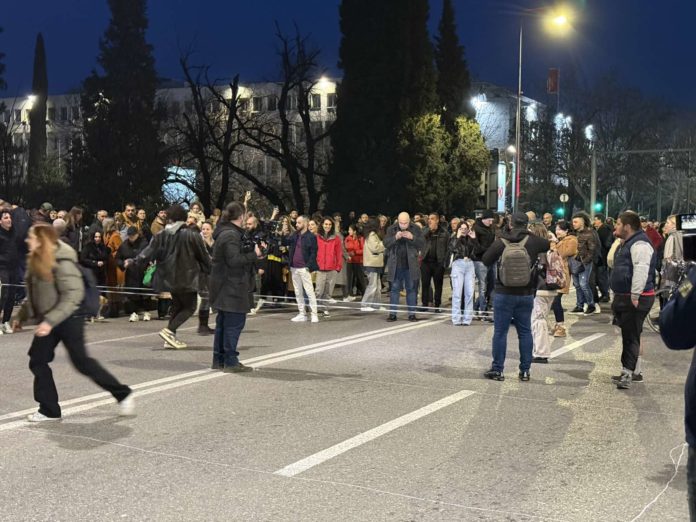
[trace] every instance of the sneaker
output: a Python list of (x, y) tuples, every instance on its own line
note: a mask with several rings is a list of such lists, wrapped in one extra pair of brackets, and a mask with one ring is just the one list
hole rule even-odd
[(363, 306), (365, 307), (361, 307), (360, 310), (362, 312), (372, 312), (376, 310), (375, 308), (368, 306)]
[(386, 322), (395, 322), (397, 319), (396, 315), (392, 314), (389, 314), (389, 315), (386, 320), (388, 321)]
[(586, 303), (584, 304), (583, 305), (583, 313), (586, 312), (589, 305)]
[(240, 362), (235, 365), (231, 366), (225, 366), (222, 371), (225, 373), (236, 373), (249, 372), (253, 371), (253, 368), (245, 365)]
[(622, 373), (619, 380), (616, 385), (618, 390), (619, 389), (630, 389), (632, 381), (632, 373), (622, 371)]
[(348, 296), (343, 299), (343, 302), (351, 302), (355, 301), (355, 297), (351, 296)]
[(584, 309), (580, 307), (576, 306), (574, 309), (569, 312), (569, 314), (578, 315), (578, 314), (582, 314), (584, 313)]
[(567, 336), (567, 332), (565, 327), (563, 326), (557, 325), (554, 330), (553, 333), (553, 337), (555, 337), (562, 338)]
[(135, 313), (135, 312), (131, 314), (129, 318), (129, 322), (137, 322), (139, 321), (139, 317), (137, 313)]
[(142, 321), (144, 321), (146, 322), (151, 320), (151, 317), (149, 313), (147, 312), (146, 311), (143, 315)]
[(129, 395), (118, 403), (119, 409), (119, 416), (130, 416), (134, 415), (135, 407), (132, 391)]
[(13, 330), (9, 322), (5, 322), (0, 328), (0, 332), (4, 334), (12, 334), (13, 332)]
[(594, 306), (596, 305), (590, 305), (592, 306), (587, 306), (587, 307), (584, 312), (584, 315), (591, 315), (595, 313), (597, 313), (598, 307)]
[(327, 303), (332, 304), (336, 304), (337, 302), (338, 301), (332, 298), (331, 298), (327, 300)]
[[(633, 373), (632, 378), (632, 382), (643, 382), (644, 379), (642, 373), (640, 374)], [(617, 376), (612, 376), (611, 379), (613, 382), (617, 383), (621, 380), (622, 376), (620, 375), (615, 375)]]
[(188, 347), (185, 343), (177, 339), (175, 335), (172, 331), (167, 328), (163, 328), (159, 333), (159, 336), (164, 340), (166, 344), (165, 348), (182, 349)]
[(530, 372), (528, 371), (520, 371), (518, 375), (519, 380), (522, 381), (526, 382), (530, 381)]
[(319, 318), (317, 314), (311, 314), (311, 318), (310, 322), (313, 323), (319, 323)]
[(49, 417), (37, 411), (37, 412), (31, 414), (26, 417), (29, 422), (39, 423), (37, 422), (60, 421), (62, 417)]
[(308, 317), (304, 314), (302, 314), (300, 313), (293, 318), (292, 317), (291, 322), (306, 322), (307, 318)]
[(408, 321), (411, 322), (417, 322), (418, 320), (418, 318), (414, 315), (409, 315), (408, 317)]
[(265, 303), (265, 299), (261, 298), (260, 298), (255, 308), (253, 309), (255, 313), (261, 310)]
[(102, 322), (105, 321), (105, 317), (101, 315), (99, 315), (95, 317), (94, 320), (98, 322)]
[(381, 306), (377, 309), (380, 311), (387, 311), (387, 308), (383, 306)]
[(600, 304), (595, 304), (595, 308), (594, 313), (598, 314), (601, 313), (601, 309), (599, 305)]
[(489, 370), (482, 375), (488, 379), (489, 379), (497, 381), (504, 381), (504, 376), (501, 372), (491, 369)]
[(322, 313), (324, 317), (328, 318), (329, 316), (330, 318), (330, 312), (328, 310), (324, 310)]
[(538, 363), (547, 364), (548, 362), (548, 358), (546, 357), (533, 357), (532, 362), (534, 363)]

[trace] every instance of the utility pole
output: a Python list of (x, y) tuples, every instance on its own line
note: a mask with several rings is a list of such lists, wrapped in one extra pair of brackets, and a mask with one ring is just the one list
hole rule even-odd
[(597, 197), (597, 163), (596, 150), (593, 145), (592, 155), (591, 162), (591, 197), (590, 212), (591, 220), (593, 220), (595, 215), (595, 208)]

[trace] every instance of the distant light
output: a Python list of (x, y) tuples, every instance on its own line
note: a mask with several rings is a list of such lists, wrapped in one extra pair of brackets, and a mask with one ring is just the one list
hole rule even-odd
[(584, 131), (585, 137), (588, 141), (594, 141), (595, 134), (594, 131), (594, 126), (591, 124), (586, 126)]
[(513, 145), (509, 145), (506, 150), (510, 154), (516, 154), (516, 147)]
[(485, 93), (479, 93), (479, 94), (472, 97), (470, 102), (473, 107), (478, 110), (480, 108), (487, 102), (487, 98)]
[(27, 98), (28, 102), (32, 104), (36, 101), (37, 96), (33, 94), (29, 94)]
[(554, 17), (552, 21), (553, 21), (554, 25), (561, 26), (562, 26), (568, 23), (568, 19), (566, 15), (559, 15), (555, 17)]

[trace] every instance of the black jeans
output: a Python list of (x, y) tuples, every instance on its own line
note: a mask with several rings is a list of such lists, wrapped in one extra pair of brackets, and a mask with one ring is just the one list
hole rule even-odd
[(552, 304), (552, 309), (554, 313), (556, 323), (564, 323), (564, 310), (562, 306), (562, 300), (563, 294), (558, 293), (556, 296)]
[(362, 264), (354, 263), (347, 263), (347, 273), (348, 289), (349, 295), (353, 294), (353, 288), (357, 289), (355, 295), (363, 296), (366, 288), (366, 279)]
[[(437, 309), (441, 304), (442, 290), (445, 270), (443, 264), (430, 260), (424, 260), (421, 265), (422, 301), (422, 305), (427, 308), (432, 302)], [(431, 296), (431, 288), (430, 286), (431, 278), (434, 284), (434, 296)]]
[(689, 446), (688, 450), (687, 473), (688, 501), (691, 522), (696, 522), (696, 448)]
[(170, 308), (171, 317), (167, 328), (174, 333), (176, 333), (177, 329), (192, 316), (196, 308), (197, 300), (197, 292), (187, 292), (179, 293), (171, 292), (171, 310)]
[(15, 285), (19, 282), (13, 270), (11, 271), (0, 270), (0, 282), (2, 286), (0, 289), (0, 308), (2, 323), (5, 323), (10, 321), (15, 301), (17, 287), (9, 285)]
[(121, 383), (95, 360), (87, 354), (84, 338), (84, 318), (72, 316), (53, 328), (50, 334), (44, 337), (34, 337), (28, 353), (30, 358), (29, 367), (34, 376), (34, 400), (39, 403), (39, 412), (46, 416), (56, 418), (61, 416), (61, 409), (59, 404), (57, 391), (49, 363), (53, 361), (57, 345), (62, 341), (66, 348), (72, 363), (78, 371), (91, 379), (99, 386), (112, 394), (115, 399), (119, 402), (127, 397), (132, 391), (129, 387)]
[(637, 308), (633, 306), (630, 295), (615, 295), (612, 307), (617, 325), (621, 328), (623, 350), (621, 358), (622, 366), (629, 370), (634, 371), (635, 369), (640, 350), (640, 338), (642, 331), (644, 321), (655, 300), (655, 296), (641, 296), (639, 299), (639, 304)]
[(596, 277), (597, 285), (601, 298), (609, 298), (609, 269), (605, 264), (597, 267), (597, 273)]

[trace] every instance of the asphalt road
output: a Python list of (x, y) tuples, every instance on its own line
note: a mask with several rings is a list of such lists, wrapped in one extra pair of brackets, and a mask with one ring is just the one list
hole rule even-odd
[(453, 327), (441, 314), (417, 323), (386, 323), (384, 314), (337, 309), (319, 324), (290, 324), (291, 311), (264, 312), (250, 319), (239, 343), (243, 362), (257, 368), (252, 374), (225, 374), (210, 370), (212, 337), (196, 336), (194, 320), (186, 324), (180, 335), (191, 347), (180, 351), (165, 350), (156, 333), (163, 322), (129, 324), (124, 318), (86, 327), (90, 352), (121, 380), (136, 387), (136, 417), (118, 417), (114, 401), (72, 368), (60, 347), (53, 368), (65, 414), (61, 423), (30, 425), (22, 419), (36, 408), (26, 354), (31, 338), (30, 332), (0, 336), (0, 519), (16, 521), (191, 520), (372, 521), (452, 520), (677, 521), (688, 520), (683, 445), (683, 386), (692, 354), (669, 352), (654, 333), (645, 333), (645, 382), (619, 392), (609, 379), (619, 370), (620, 342), (606, 313), (580, 318), (570, 316), (569, 338), (554, 340), (554, 357), (548, 365), (533, 365), (531, 382), (517, 381), (518, 349), (514, 332), (510, 336), (505, 383), (482, 378), (490, 363), (491, 326), (480, 322), (468, 327)]

